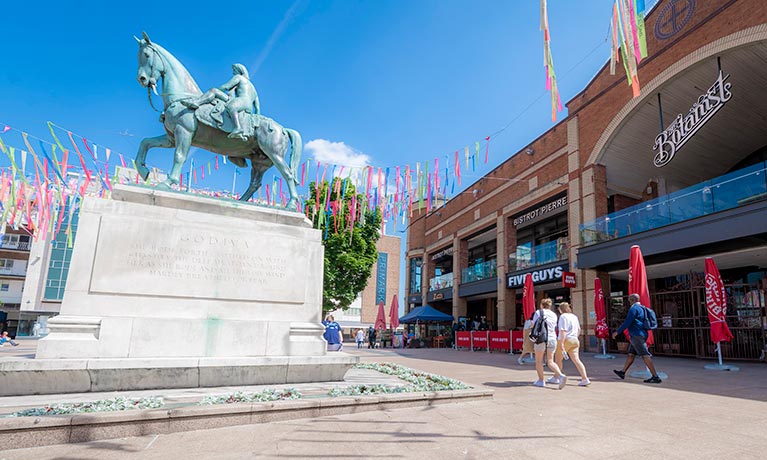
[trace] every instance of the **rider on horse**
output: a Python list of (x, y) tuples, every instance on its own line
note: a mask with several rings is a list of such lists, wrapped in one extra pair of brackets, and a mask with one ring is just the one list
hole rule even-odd
[[(212, 102), (215, 98), (226, 102), (226, 111), (235, 125), (235, 129), (227, 136), (233, 138), (237, 137), (246, 140), (239, 113), (243, 112), (260, 115), (260, 107), (257, 93), (255, 87), (250, 81), (248, 72), (245, 66), (241, 64), (233, 64), (232, 68), (234, 76), (225, 84), (217, 88), (212, 88), (198, 98), (189, 100), (181, 101), (184, 105), (192, 109), (196, 109), (202, 105)], [(234, 91), (234, 98), (223, 91)], [(224, 120), (215, 120), (222, 124)]]

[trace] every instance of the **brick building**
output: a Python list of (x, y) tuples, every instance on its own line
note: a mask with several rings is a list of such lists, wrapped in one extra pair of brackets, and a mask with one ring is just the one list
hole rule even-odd
[[(656, 336), (656, 353), (705, 357), (712, 356), (701, 276), (705, 256), (714, 257), (729, 288), (731, 325), (736, 338), (724, 351), (726, 357), (752, 359), (763, 357), (767, 324), (763, 294), (767, 277), (767, 132), (767, 8), (762, 0), (661, 0), (646, 16), (648, 56), (637, 66), (642, 93), (634, 99), (621, 68), (610, 76), (608, 63), (567, 105), (569, 115), (442, 207), (414, 217), (407, 235), (407, 309), (427, 303), (457, 318), (484, 316), (499, 330), (521, 327), (521, 285), (524, 274), (533, 273), (537, 298), (548, 296), (556, 302), (569, 301), (582, 322), (586, 349), (594, 349), (594, 278), (601, 278), (608, 301), (608, 319), (613, 327), (625, 316), (629, 247), (639, 243), (645, 256), (653, 305), (663, 323)], [(561, 281), (564, 272), (575, 272), (575, 285), (566, 289)]]
[[(346, 334), (357, 328), (367, 328), (375, 323), (377, 315), (379, 301), (383, 301), (385, 305), (386, 321), (388, 328), (390, 305), (395, 294), (399, 297), (400, 283), (401, 247), (401, 238), (393, 236), (382, 235), (376, 244), (377, 249), (379, 253), (377, 263), (373, 265), (370, 277), (365, 288), (358, 297), (346, 311), (337, 311), (332, 313)], [(399, 305), (402, 305), (402, 301), (398, 299)]]

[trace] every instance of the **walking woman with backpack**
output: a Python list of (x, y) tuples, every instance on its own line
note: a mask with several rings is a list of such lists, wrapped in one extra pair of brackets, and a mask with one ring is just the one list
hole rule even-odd
[(555, 328), (557, 324), (557, 315), (551, 309), (553, 301), (549, 298), (541, 299), (540, 308), (535, 313), (533, 321), (533, 326), (530, 337), (534, 343), (534, 347), (538, 380), (533, 383), (534, 386), (541, 387), (545, 387), (543, 368), (543, 361), (545, 357), (548, 368), (554, 372), (554, 378), (549, 380), (549, 383), (556, 384), (560, 390), (566, 385), (567, 378), (554, 361), (554, 354), (557, 344), (557, 340)]

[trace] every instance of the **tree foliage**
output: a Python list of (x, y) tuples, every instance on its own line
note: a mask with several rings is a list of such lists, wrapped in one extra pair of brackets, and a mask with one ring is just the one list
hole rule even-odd
[(338, 309), (347, 309), (366, 285), (378, 256), (376, 243), (380, 237), (382, 218), (380, 210), (370, 210), (364, 195), (358, 193), (351, 181), (335, 178), (332, 183), (325, 181), (321, 183), (318, 194), (317, 184), (313, 181), (309, 186), (309, 198), (306, 202), (306, 214), (316, 228), (322, 231), (324, 248), (324, 266), (323, 311), (330, 311)]

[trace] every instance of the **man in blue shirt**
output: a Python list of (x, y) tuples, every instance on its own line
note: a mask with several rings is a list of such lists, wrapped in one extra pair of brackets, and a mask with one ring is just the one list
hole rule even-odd
[(625, 374), (633, 363), (637, 355), (641, 357), (645, 364), (652, 374), (651, 378), (644, 380), (645, 383), (661, 383), (662, 381), (658, 376), (653, 363), (652, 358), (647, 346), (646, 342), (648, 334), (644, 327), (645, 308), (640, 302), (640, 296), (637, 294), (630, 294), (628, 300), (632, 304), (622, 325), (612, 334), (613, 340), (623, 331), (628, 330), (629, 336), (629, 341), (628, 356), (626, 361), (622, 370), (612, 370), (620, 379), (625, 379)]
[(329, 315), (323, 323), (325, 330), (323, 337), (328, 344), (327, 349), (329, 351), (341, 351), (343, 347), (342, 343), (343, 339), (342, 331), (340, 325), (334, 321), (333, 315)]

